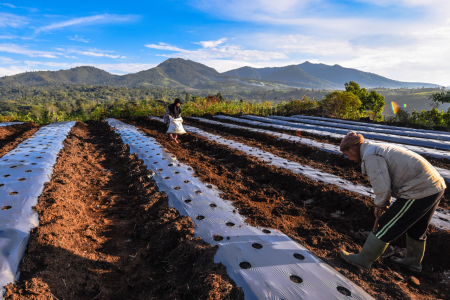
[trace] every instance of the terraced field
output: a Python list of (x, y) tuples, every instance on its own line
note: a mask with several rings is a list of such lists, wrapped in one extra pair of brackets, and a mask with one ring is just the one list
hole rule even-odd
[[(189, 118), (185, 120), (187, 134), (180, 136), (178, 144), (172, 142), (166, 133), (166, 126), (157, 117), (82, 123), (58, 123), (40, 127), (32, 124), (17, 124), (0, 127), (0, 196), (2, 203), (2, 253), (0, 257), (5, 299), (370, 299), (445, 299), (450, 291), (449, 222), (450, 194), (446, 192), (430, 228), (422, 273), (412, 273), (389, 263), (389, 256), (405, 254), (404, 236), (395, 241), (369, 271), (362, 271), (345, 263), (339, 256), (339, 250), (359, 251), (374, 223), (372, 194), (368, 180), (361, 173), (359, 166), (345, 159), (336, 149), (342, 134), (328, 131), (337, 125), (311, 128), (299, 127), (299, 120), (247, 117)], [(422, 154), (447, 178), (450, 162), (445, 149), (439, 150), (435, 145), (447, 146), (445, 133), (427, 133), (428, 139), (420, 131), (412, 137), (393, 134), (396, 128), (381, 128), (392, 132), (377, 131), (371, 139), (386, 142), (384, 134), (390, 139)]]

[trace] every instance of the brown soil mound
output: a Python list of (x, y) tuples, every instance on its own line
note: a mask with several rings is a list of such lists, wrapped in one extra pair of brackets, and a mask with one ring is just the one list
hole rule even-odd
[[(443, 254), (450, 245), (450, 231), (438, 231), (431, 225), (424, 261), (424, 270), (418, 274), (402, 269), (390, 263), (387, 257), (402, 252), (405, 238), (401, 237), (394, 242), (382, 258), (375, 262), (372, 271), (362, 271), (347, 264), (339, 257), (339, 250), (359, 251), (373, 225), (373, 199), (340, 190), (334, 186), (312, 181), (304, 177), (265, 164), (243, 153), (192, 134), (181, 135), (179, 144), (173, 143), (165, 132), (167, 127), (161, 123), (143, 118), (127, 122), (139, 127), (146, 133), (153, 137), (167, 149), (176, 155), (178, 159), (193, 167), (197, 174), (203, 181), (212, 183), (224, 192), (223, 197), (233, 201), (250, 224), (275, 228), (297, 240), (337, 270), (356, 283), (377, 299), (443, 299), (450, 291), (449, 286), (441, 283), (443, 271), (450, 269), (450, 258)], [(418, 287), (411, 283), (410, 276), (416, 277), (422, 284)]]
[(0, 127), (0, 157), (1, 157), (15, 148), (24, 140), (30, 138), (39, 128), (41, 126), (33, 123), (25, 123), (23, 124), (14, 125), (8, 126), (4, 126)]
[(7, 285), (5, 299), (243, 299), (243, 293), (228, 276), (224, 266), (213, 262), (216, 248), (194, 237), (194, 225), (188, 217), (180, 216), (176, 210), (168, 206), (167, 196), (159, 191), (154, 181), (149, 178), (150, 172), (135, 155), (129, 155), (129, 149), (105, 122), (77, 123), (69, 135), (56, 165), (52, 180), (45, 188), (36, 208), (39, 214), (40, 226), (33, 230), (25, 256), (20, 266), (21, 277), (17, 285)]

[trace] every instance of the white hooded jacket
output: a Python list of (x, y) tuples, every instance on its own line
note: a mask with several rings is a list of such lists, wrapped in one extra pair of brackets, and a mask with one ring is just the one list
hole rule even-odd
[(421, 156), (405, 148), (388, 144), (383, 144), (368, 142), (361, 143), (360, 149), (362, 173), (368, 176), (373, 189), (376, 196), (374, 200), (375, 205), (381, 207), (390, 206), (391, 196), (406, 199), (420, 199), (438, 193), (446, 188), (445, 182), (442, 177), (430, 163)]

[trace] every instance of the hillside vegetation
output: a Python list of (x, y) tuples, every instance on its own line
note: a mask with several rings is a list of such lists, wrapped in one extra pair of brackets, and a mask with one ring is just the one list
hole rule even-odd
[(307, 62), (298, 65), (270, 68), (257, 68), (245, 67), (221, 73), (207, 66), (193, 61), (180, 58), (170, 58), (153, 68), (135, 73), (123, 75), (114, 75), (94, 67), (84, 66), (73, 68), (68, 70), (28, 72), (11, 76), (6, 76), (0, 79), (0, 87), (49, 86), (73, 84), (100, 85), (119, 87), (138, 87), (142, 86), (153, 87), (160, 86), (183, 90), (214, 90), (238, 92), (239, 91), (285, 89), (293, 88), (324, 89), (330, 90), (341, 89), (345, 82), (354, 81), (367, 88), (402, 88), (439, 87), (438, 85), (426, 83), (416, 83), (395, 81), (378, 75), (349, 68), (345, 68), (338, 65), (331, 66), (322, 64), (314, 64)]
[[(407, 90), (397, 91), (397, 95), (391, 90), (372, 91), (363, 88), (351, 81), (343, 91), (337, 91), (294, 89), (281, 91), (248, 91), (236, 93), (228, 92), (221, 93), (204, 91), (195, 94), (190, 92), (160, 87), (138, 87), (134, 88), (120, 87), (75, 85), (42, 87), (0, 88), (0, 121), (29, 121), (41, 124), (69, 120), (98, 120), (110, 117), (120, 117), (161, 115), (165, 112), (166, 106), (178, 97), (183, 100), (183, 116), (197, 116), (219, 114), (237, 114), (280, 115), (305, 114), (351, 119), (382, 120), (383, 109), (390, 110), (389, 95), (384, 98), (383, 94), (394, 94), (398, 97), (408, 97), (418, 94), (425, 101), (430, 102), (429, 95), (433, 94), (432, 89), (421, 89), (411, 92)], [(450, 111), (442, 111), (435, 108), (431, 110), (411, 111), (401, 110), (395, 115), (385, 116), (384, 121), (396, 122), (400, 124), (430, 128), (449, 127)]]

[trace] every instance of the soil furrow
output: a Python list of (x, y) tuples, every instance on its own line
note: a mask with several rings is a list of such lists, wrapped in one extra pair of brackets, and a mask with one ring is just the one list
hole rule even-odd
[[(331, 144), (339, 146), (341, 141), (341, 139), (334, 138), (329, 136), (324, 136), (312, 134), (305, 131), (303, 131), (299, 128), (298, 130), (281, 130), (273, 127), (257, 126), (251, 124), (236, 122), (229, 120), (223, 119), (209, 118), (212, 120), (219, 121), (225, 123), (255, 128), (260, 129), (273, 131), (287, 134), (301, 136), (309, 138), (315, 140), (319, 142)], [(430, 155), (421, 155), (424, 157), (434, 166), (446, 169), (450, 169), (450, 159), (444, 158), (437, 158)]]
[(35, 124), (31, 123), (24, 123), (22, 124), (0, 127), (0, 157), (1, 157), (15, 148), (23, 141), (29, 138), (39, 129), (40, 125)]
[(174, 209), (168, 206), (168, 199), (165, 194), (158, 191), (156, 184), (151, 178), (151, 173), (136, 156), (129, 154), (129, 149), (105, 122), (77, 123), (65, 141), (65, 146), (58, 159), (52, 179), (40, 197), (36, 209), (39, 214), (40, 226), (33, 230), (25, 256), (20, 266), (21, 277), (17, 285), (8, 284), (5, 299), (243, 299), (242, 291), (234, 285), (221, 264), (213, 264), (216, 248), (194, 237), (194, 225), (190, 219), (182, 216)]
[[(295, 143), (284, 140), (278, 140), (278, 138), (264, 133), (257, 133), (239, 129), (225, 127), (213, 124), (208, 124), (192, 119), (188, 119), (191, 124), (205, 131), (224, 137), (224, 138), (236, 141), (252, 147), (255, 147), (274, 154), (280, 157), (306, 165), (343, 178), (354, 183), (370, 187), (370, 183), (367, 177), (362, 174), (360, 165), (347, 159), (342, 155), (337, 155), (323, 151), (314, 147), (299, 143)], [(450, 189), (447, 189), (441, 201), (440, 205), (443, 209), (450, 210)]]
[[(275, 228), (299, 241), (313, 252), (363, 288), (377, 299), (396, 299), (403, 298), (440, 299), (448, 292), (448, 286), (438, 282), (442, 279), (438, 273), (450, 268), (450, 260), (438, 255), (444, 251), (450, 242), (449, 231), (438, 231), (432, 227), (430, 231), (428, 247), (424, 261), (424, 271), (418, 275), (390, 264), (386, 257), (399, 252), (404, 245), (404, 237), (399, 238), (389, 249), (383, 258), (374, 263), (374, 268), (370, 271), (361, 271), (344, 263), (337, 253), (344, 248), (354, 251), (359, 251), (373, 225), (373, 199), (340, 190), (333, 186), (311, 181), (304, 177), (267, 165), (243, 153), (215, 143), (195, 135), (187, 134), (180, 137), (181, 144), (174, 144), (165, 132), (167, 127), (161, 123), (143, 118), (126, 122), (136, 125), (146, 133), (153, 137), (167, 149), (176, 155), (178, 159), (193, 167), (200, 178), (217, 186), (223, 193), (224, 199), (232, 200), (241, 213), (247, 217), (250, 224)], [(410, 276), (416, 276), (422, 283), (419, 289), (408, 283)], [(405, 280), (397, 280), (395, 272), (401, 273)]]

